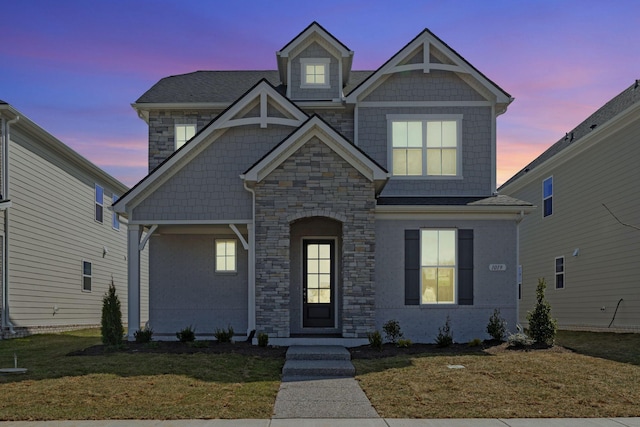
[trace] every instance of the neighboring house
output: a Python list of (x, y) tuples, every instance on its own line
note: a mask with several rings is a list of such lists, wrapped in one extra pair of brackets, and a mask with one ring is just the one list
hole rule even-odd
[[(449, 315), (454, 338), (459, 341), (486, 337), (486, 323), (496, 307), (512, 326), (517, 318), (517, 224), (532, 205), (504, 196), (495, 196), (496, 120), (513, 99), (428, 30), (424, 30), (375, 71), (351, 71), (353, 52), (315, 21), (276, 53), (277, 71), (203, 71), (162, 79), (132, 105), (149, 126), (149, 175), (118, 200), (113, 209), (129, 218), (129, 293), (138, 294), (138, 249), (150, 240), (149, 319), (156, 338), (175, 338), (175, 332), (191, 324), (199, 336), (210, 336), (216, 328), (231, 326), (241, 336), (255, 331), (267, 333), (272, 344), (331, 342), (352, 345), (367, 343), (367, 333), (396, 318), (408, 339), (431, 343)], [(138, 323), (135, 310), (130, 309), (130, 323)]]
[(545, 278), (547, 283), (546, 296), (552, 307), (552, 315), (557, 318), (559, 327), (565, 329), (621, 329), (640, 330), (640, 169), (640, 88), (637, 80), (633, 85), (608, 102), (504, 184), (499, 191), (503, 194), (532, 201), (540, 207), (522, 222), (520, 238), (520, 261), (523, 273), (520, 321), (526, 324), (526, 313), (535, 305), (535, 289), (539, 278)]
[[(120, 223), (118, 219), (108, 208), (117, 197), (125, 193), (128, 188), (45, 131), (9, 104), (0, 101), (1, 163), (0, 229), (1, 289), (2, 303), (0, 307), (2, 322), (0, 337), (8, 338), (33, 333), (99, 326), (101, 321), (102, 300), (110, 283), (114, 283), (123, 306), (124, 321), (127, 321), (126, 250), (126, 223)], [(146, 252), (143, 253), (142, 306), (146, 307)], [(148, 316), (144, 307), (141, 315), (144, 320)]]

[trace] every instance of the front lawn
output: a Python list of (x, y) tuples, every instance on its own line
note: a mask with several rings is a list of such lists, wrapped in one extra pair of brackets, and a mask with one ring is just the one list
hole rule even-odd
[(594, 334), (579, 332), (560, 332), (557, 343), (572, 347), (575, 352), (559, 346), (550, 349), (526, 351), (506, 350), (505, 345), (488, 347), (485, 351), (468, 353), (426, 353), (375, 359), (354, 359), (358, 381), (380, 415), (391, 418), (509, 418), (540, 417), (613, 417), (640, 416), (640, 364), (638, 360), (640, 335)]
[(0, 375), (0, 420), (163, 419), (202, 418), (267, 418), (271, 416), (279, 384), (284, 358), (251, 356), (231, 353), (219, 354), (204, 353), (184, 354), (149, 353), (135, 354), (118, 352), (89, 356), (69, 356), (68, 354), (100, 343), (99, 331), (94, 330), (46, 335), (36, 335), (25, 338), (0, 341), (0, 368), (14, 367), (14, 353), (18, 358), (18, 366), (29, 369), (26, 374)]

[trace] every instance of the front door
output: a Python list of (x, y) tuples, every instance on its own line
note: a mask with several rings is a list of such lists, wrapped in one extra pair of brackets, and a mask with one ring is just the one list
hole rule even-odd
[(303, 241), (303, 327), (312, 327), (333, 328), (335, 315), (335, 244), (334, 240), (315, 239)]

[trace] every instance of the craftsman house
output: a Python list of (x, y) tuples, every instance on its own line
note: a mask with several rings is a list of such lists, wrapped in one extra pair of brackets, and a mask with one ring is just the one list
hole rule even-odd
[(640, 226), (640, 194), (638, 187), (640, 176), (640, 82), (636, 80), (633, 84), (601, 107), (500, 187), (500, 193), (533, 201), (540, 207), (522, 222), (520, 238), (520, 261), (522, 265), (521, 322), (526, 323), (526, 313), (535, 303), (535, 289), (538, 279), (544, 277), (547, 282), (546, 296), (552, 307), (552, 315), (557, 318), (559, 327), (564, 329), (623, 330), (640, 331)]
[[(351, 345), (367, 343), (367, 334), (392, 319), (398, 320), (406, 337), (418, 342), (431, 342), (449, 317), (455, 341), (486, 337), (486, 323), (496, 307), (512, 326), (517, 320), (517, 224), (532, 208), (531, 204), (496, 194), (496, 117), (505, 112), (512, 98), (430, 31), (424, 30), (375, 71), (352, 71), (353, 52), (315, 21), (276, 52), (276, 71), (202, 71), (161, 79), (132, 105), (149, 126), (149, 174), (114, 204), (115, 211), (128, 218), (129, 302), (134, 302), (139, 290), (139, 250), (149, 244), (149, 319), (155, 338), (175, 338), (175, 332), (191, 325), (200, 337), (210, 336), (216, 328), (232, 327), (241, 337), (254, 331), (267, 333), (271, 344), (330, 342)], [(137, 309), (129, 306), (129, 324), (139, 323)]]
[[(128, 190), (126, 186), (83, 157), (43, 129), (10, 104), (0, 101), (0, 273), (1, 319), (0, 338), (11, 338), (29, 334), (100, 326), (101, 320), (102, 300), (110, 284), (114, 284), (123, 306), (123, 320), (127, 320), (127, 251), (126, 222), (108, 209), (112, 202)], [(147, 320), (147, 279), (146, 272), (147, 250), (142, 253), (141, 300), (141, 320)]]

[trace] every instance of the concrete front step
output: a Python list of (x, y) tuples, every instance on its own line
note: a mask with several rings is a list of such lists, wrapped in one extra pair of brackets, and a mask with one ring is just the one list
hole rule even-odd
[(350, 360), (286, 360), (282, 373), (284, 377), (353, 377), (355, 374), (355, 368)]
[(350, 360), (351, 358), (349, 351), (345, 348), (341, 346), (317, 346), (290, 346), (286, 354), (286, 360)]

